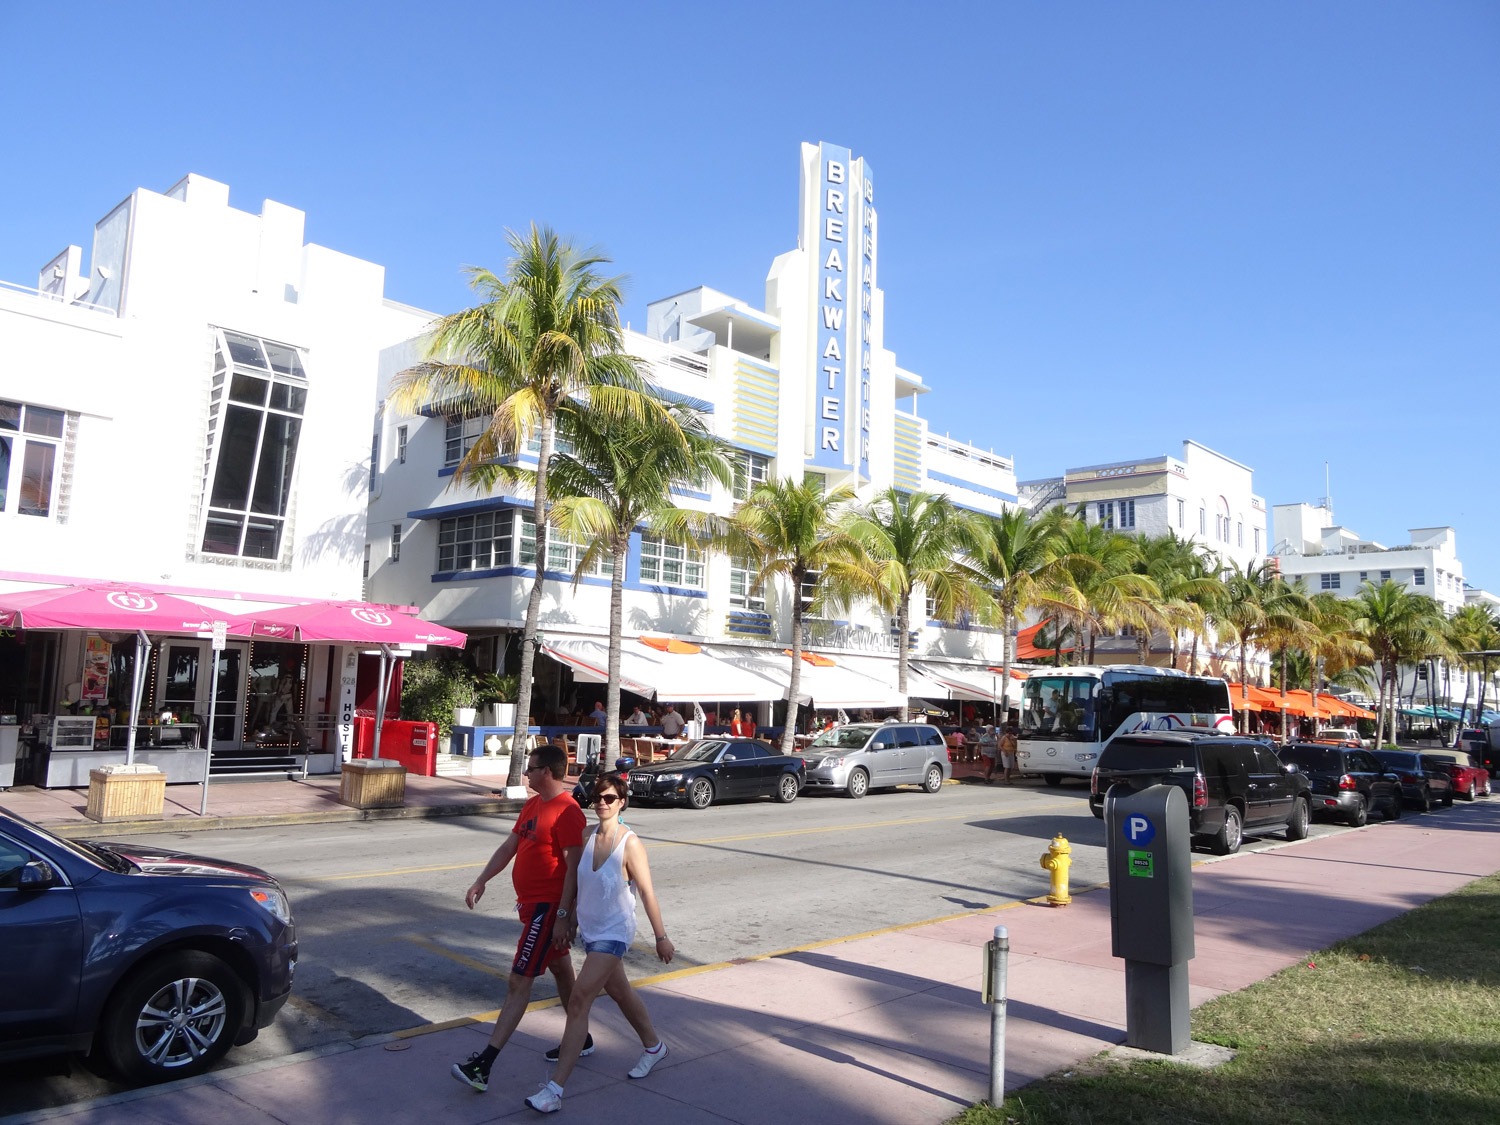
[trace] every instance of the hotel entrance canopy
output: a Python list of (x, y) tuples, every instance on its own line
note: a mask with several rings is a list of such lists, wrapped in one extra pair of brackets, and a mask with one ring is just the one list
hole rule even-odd
[[(784, 693), (778, 683), (748, 668), (740, 667), (709, 654), (699, 646), (680, 642), (658, 648), (648, 643), (656, 638), (628, 638), (621, 641), (620, 687), (635, 694), (665, 702), (751, 702), (781, 699)], [(540, 639), (541, 650), (571, 669), (576, 681), (604, 684), (608, 679), (608, 641), (604, 638), (544, 634)]]

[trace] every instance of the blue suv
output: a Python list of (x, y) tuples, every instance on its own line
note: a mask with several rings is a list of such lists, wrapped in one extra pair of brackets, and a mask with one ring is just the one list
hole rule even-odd
[(298, 947), (288, 901), (275, 879), (254, 867), (122, 843), (86, 843), (64, 840), (24, 820), (0, 814), (0, 1062), (79, 1050), (128, 1083), (146, 1084), (199, 1074), (270, 1024), (290, 994)]

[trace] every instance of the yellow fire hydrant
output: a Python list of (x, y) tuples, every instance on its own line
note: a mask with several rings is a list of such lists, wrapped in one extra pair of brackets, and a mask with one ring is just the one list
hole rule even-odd
[(1071, 903), (1068, 886), (1068, 870), (1071, 864), (1071, 849), (1069, 844), (1060, 833), (1052, 840), (1047, 852), (1040, 859), (1040, 866), (1051, 873), (1051, 891), (1047, 897), (1047, 902), (1054, 906), (1065, 906)]

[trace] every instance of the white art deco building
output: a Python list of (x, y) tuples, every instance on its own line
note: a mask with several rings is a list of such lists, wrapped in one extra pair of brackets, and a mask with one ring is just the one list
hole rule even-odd
[[(884, 335), (885, 294), (880, 283), (880, 199), (869, 164), (835, 145), (802, 145), (798, 244), (771, 262), (763, 302), (753, 303), (707, 287), (693, 288), (648, 304), (645, 332), (626, 331), (625, 349), (645, 361), (650, 379), (666, 394), (686, 399), (704, 411), (710, 428), (736, 449), (734, 488), (683, 489), (681, 504), (727, 514), (759, 481), (807, 475), (830, 487), (852, 483), (865, 498), (885, 486), (944, 492), (965, 508), (996, 514), (1017, 499), (1010, 459), (930, 431), (918, 403), (931, 389), (925, 378), (900, 366)], [(424, 616), (479, 636), (481, 663), (497, 667), (522, 621), (536, 561), (530, 497), (522, 494), (481, 494), (451, 487), (454, 467), (485, 422), (401, 415), (383, 408), (377, 418), (369, 516), (367, 596), (422, 605)], [(675, 548), (638, 533), (632, 540), (625, 579), (626, 680), (631, 678), (638, 637), (665, 637), (780, 656), (789, 640), (790, 590), (751, 590), (751, 571), (738, 559)], [(554, 531), (550, 542), (543, 619), (546, 651), (586, 680), (603, 651), (599, 638), (607, 633), (608, 577), (598, 572), (572, 584), (579, 550)], [(858, 608), (848, 617), (809, 622), (809, 644), (894, 691), (895, 640), (890, 619)], [(919, 621), (913, 651), (922, 659), (955, 665), (937, 670), (989, 684), (1001, 651), (996, 633)], [(383, 381), (418, 360), (422, 341), (415, 337), (382, 352)], [(649, 684), (662, 699), (674, 698), (671, 684)], [(850, 701), (829, 687), (820, 699), (815, 702)], [(534, 464), (535, 449), (519, 459)]]

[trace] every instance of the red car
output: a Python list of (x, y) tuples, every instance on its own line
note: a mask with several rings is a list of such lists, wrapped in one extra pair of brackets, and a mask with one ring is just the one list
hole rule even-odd
[(1468, 754), (1455, 749), (1423, 750), (1423, 757), (1436, 759), (1449, 775), (1452, 781), (1454, 795), (1473, 801), (1478, 796), (1490, 796), (1490, 776), (1488, 770), (1474, 764), (1475, 759)]

